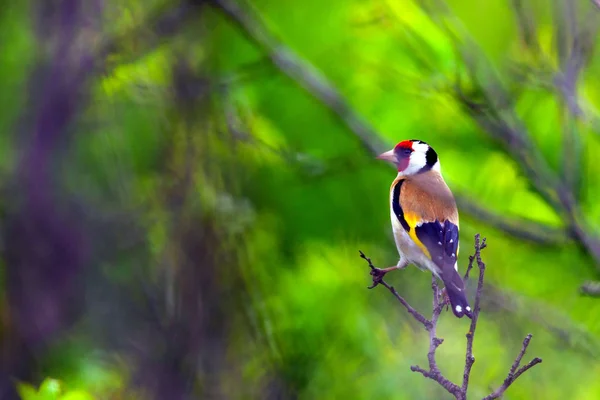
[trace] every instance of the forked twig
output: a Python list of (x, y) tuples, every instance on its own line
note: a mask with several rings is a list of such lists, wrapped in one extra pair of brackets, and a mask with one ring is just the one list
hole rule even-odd
[[(481, 239), (479, 234), (475, 234), (475, 253), (469, 257), (469, 262), (465, 276), (467, 280), (475, 262), (478, 266), (479, 272), (478, 283), (475, 297), (473, 313), (469, 330), (466, 335), (467, 343), (466, 347), (465, 364), (462, 383), (460, 386), (452, 382), (443, 375), (438, 366), (435, 357), (437, 348), (443, 343), (443, 339), (437, 337), (436, 330), (439, 317), (445, 305), (445, 301), (439, 302), (440, 292), (435, 276), (432, 276), (432, 285), (433, 299), (431, 320), (429, 320), (408, 303), (395, 289), (384, 281), (381, 275), (372, 273), (373, 277), (373, 283), (369, 289), (382, 285), (388, 289), (416, 321), (422, 324), (429, 335), (430, 346), (427, 355), (429, 368), (425, 369), (417, 365), (410, 366), (411, 371), (420, 373), (425, 377), (435, 381), (458, 400), (466, 400), (470, 376), (472, 367), (475, 361), (473, 354), (473, 345), (480, 309), (480, 302), (482, 294), (486, 266), (481, 257), (481, 250), (487, 247), (485, 238)], [(525, 365), (519, 368), (519, 367), (533, 335), (528, 334), (524, 340), (521, 350), (512, 365), (506, 378), (501, 386), (483, 399), (485, 400), (497, 399), (525, 372), (543, 361), (539, 358), (535, 358)], [(372, 271), (378, 270), (363, 252), (359, 251), (361, 257), (367, 261)]]

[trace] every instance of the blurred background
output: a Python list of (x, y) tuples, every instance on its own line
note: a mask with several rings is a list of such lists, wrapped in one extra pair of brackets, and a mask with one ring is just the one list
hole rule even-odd
[[(481, 399), (503, 382), (527, 332), (534, 335), (525, 360), (538, 355), (544, 362), (521, 377), (507, 392), (506, 399), (600, 399), (600, 240), (600, 103), (598, 38), (600, 3), (587, 0), (390, 1), (154, 0), (6, 0), (0, 12), (0, 398), (91, 399), (447, 399), (447, 393), (409, 368), (412, 364), (426, 365), (428, 336), (383, 287), (369, 291), (368, 266), (357, 255), (361, 249), (381, 268), (398, 261), (389, 221), (388, 190), (396, 171), (373, 157), (402, 140), (417, 138), (432, 144), (440, 156), (443, 174), (456, 196), (461, 217), (460, 269), (465, 270), (476, 232), (488, 239), (483, 255), (487, 270), (469, 396)], [(440, 368), (451, 381), (462, 379), (467, 321), (444, 312), (437, 333), (446, 340), (437, 352)], [(431, 309), (430, 276), (412, 267), (385, 277), (413, 306), (428, 315)]]

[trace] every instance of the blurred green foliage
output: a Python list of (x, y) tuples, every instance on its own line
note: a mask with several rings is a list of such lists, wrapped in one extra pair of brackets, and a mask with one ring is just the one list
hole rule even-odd
[[(200, 321), (218, 334), (198, 337), (194, 358), (220, 358), (201, 371), (192, 371), (192, 391), (198, 398), (405, 399), (440, 399), (447, 395), (432, 382), (410, 371), (409, 365), (425, 365), (428, 338), (387, 292), (369, 289), (368, 266), (357, 256), (360, 248), (381, 268), (398, 261), (389, 225), (388, 190), (395, 171), (373, 159), (352, 131), (324, 104), (270, 62), (270, 56), (217, 7), (205, 7), (171, 35), (153, 33), (152, 19), (178, 5), (173, 1), (131, 2), (106, 1), (98, 34), (104, 40), (119, 37), (117, 49), (98, 56), (99, 69), (91, 76), (87, 102), (70, 127), (73, 132), (58, 172), (62, 192), (83, 203), (91, 216), (107, 223), (109, 234), (117, 239), (110, 256), (97, 255), (86, 265), (86, 290), (103, 284), (113, 289), (88, 300), (81, 317), (58, 337), (50, 338), (33, 369), (38, 380), (55, 376), (73, 391), (57, 391), (58, 381), (47, 379), (36, 389), (30, 384), (18, 384), (22, 399), (133, 398), (137, 346), (106, 345), (112, 314), (127, 302), (144, 304), (146, 287), (158, 297), (160, 319), (187, 324)], [(600, 149), (598, 117), (600, 56), (591, 50), (576, 89), (585, 114), (580, 119), (566, 117), (552, 79), (558, 67), (556, 16), (544, 1), (527, 2), (526, 15), (531, 19), (539, 51), (525, 45), (512, 2), (498, 0), (444, 3), (382, 0), (289, 2), (253, 0), (251, 6), (266, 26), (285, 46), (316, 67), (390, 147), (400, 140), (416, 138), (429, 142), (440, 155), (443, 174), (454, 193), (501, 218), (521, 218), (568, 232), (566, 219), (537, 192), (513, 153), (479, 126), (452, 93), (457, 76), (462, 76), (466, 90), (476, 92), (475, 81), (468, 79), (469, 68), (451, 36), (471, 38), (477, 73), (483, 82), (494, 82), (493, 75), (506, 85), (514, 109), (551, 171), (561, 174), (565, 123), (573, 123), (582, 148), (576, 159), (581, 172), (576, 198), (592, 236), (600, 233), (600, 165), (594, 160)], [(470, 397), (481, 398), (502, 382), (527, 332), (535, 335), (526, 357), (540, 356), (544, 363), (524, 375), (507, 391), (507, 399), (597, 399), (600, 395), (600, 302), (578, 292), (583, 281), (598, 279), (598, 262), (570, 232), (560, 242), (538, 243), (513, 236), (468, 209), (461, 209), (461, 267), (465, 268), (475, 232), (487, 238), (489, 246), (484, 252), (488, 286), (475, 344)], [(33, 97), (45, 93), (28, 91), (31, 72), (47, 44), (34, 36), (33, 5), (13, 0), (0, 19), (0, 181), (10, 183), (23, 148), (16, 128)], [(439, 365), (449, 379), (456, 381), (462, 376), (467, 322), (444, 312), (437, 333), (446, 340), (437, 352)], [(392, 284), (414, 306), (425, 313), (430, 307), (430, 278), (415, 268), (388, 275)], [(114, 336), (132, 344), (152, 328), (137, 320), (137, 311), (129, 311), (131, 324)], [(168, 357), (180, 335), (141, 344)], [(593, 4), (580, 2), (577, 21), (600, 17)], [(98, 320), (94, 304), (109, 302), (110, 293), (119, 293), (104, 319)], [(203, 312), (185, 314), (185, 303), (201, 304), (205, 300)], [(190, 237), (200, 237), (196, 259), (188, 251)], [(209, 292), (218, 286), (217, 295), (204, 298), (196, 292)], [(10, 317), (2, 324), (2, 332), (11, 330)], [(216, 328), (209, 321), (227, 319)], [(206, 285), (188, 286), (204, 278)]]
[(93, 400), (94, 398), (87, 392), (80, 390), (65, 391), (59, 381), (47, 377), (41, 384), (38, 390), (37, 390), (31, 385), (24, 383), (19, 383), (18, 386), (19, 393), (23, 400)]

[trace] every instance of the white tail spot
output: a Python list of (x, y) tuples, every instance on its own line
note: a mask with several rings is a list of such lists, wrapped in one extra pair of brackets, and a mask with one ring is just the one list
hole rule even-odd
[(453, 243), (453, 239), (450, 239), (449, 243)]
[[(455, 308), (456, 312), (461, 313), (462, 311), (462, 307), (459, 305), (458, 304)], [(468, 311), (468, 306), (467, 309)]]
[(469, 312), (471, 311), (471, 309), (468, 305), (465, 309)]

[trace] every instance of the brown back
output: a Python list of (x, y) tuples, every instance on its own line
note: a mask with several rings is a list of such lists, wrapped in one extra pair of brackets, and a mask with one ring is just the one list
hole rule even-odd
[(447, 219), (458, 226), (458, 213), (454, 197), (439, 172), (431, 170), (427, 172), (411, 176), (399, 178), (400, 179), (405, 179), (400, 194), (400, 203), (405, 215), (411, 215), (423, 221), (435, 221), (436, 219), (442, 222)]

